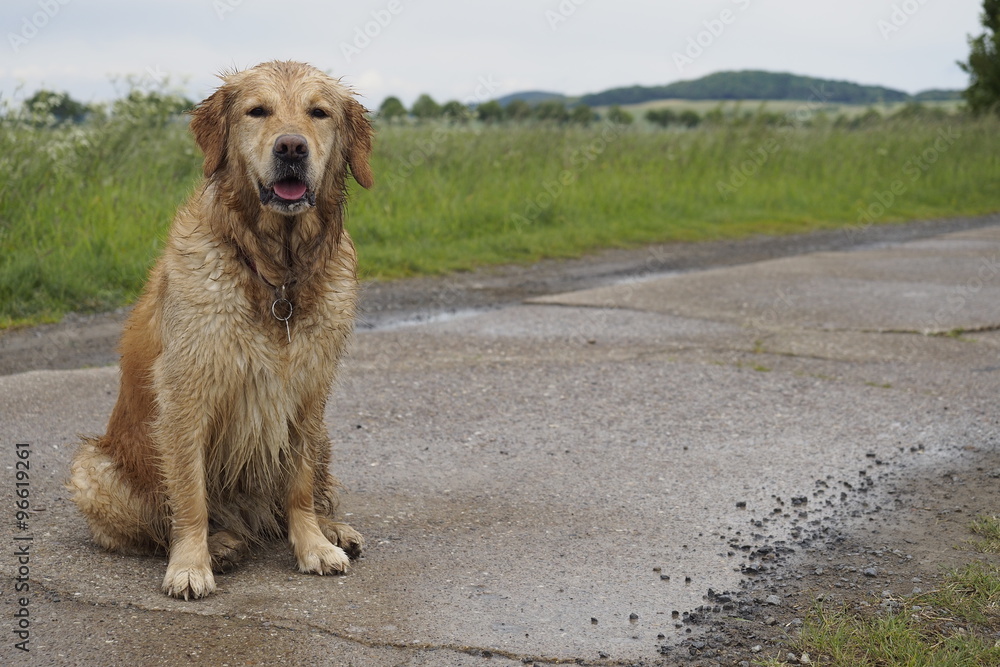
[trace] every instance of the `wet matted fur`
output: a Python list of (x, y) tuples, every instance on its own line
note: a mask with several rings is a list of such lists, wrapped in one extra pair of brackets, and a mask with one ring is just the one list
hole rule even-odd
[(215, 590), (214, 572), (225, 571), (237, 562), (247, 546), (287, 535), (301, 572), (342, 573), (362, 548), (362, 537), (347, 525), (333, 522), (336, 483), (329, 471), (330, 444), (323, 418), (327, 397), (355, 316), (357, 292), (355, 249), (343, 225), (347, 174), (367, 189), (374, 183), (369, 164), (372, 131), (364, 110), (347, 88), (317, 69), (301, 63), (271, 62), (223, 76), (223, 85), (192, 112), (191, 130), (205, 155), (203, 183), (177, 213), (165, 247), (121, 336), (121, 389), (104, 436), (83, 441), (73, 462), (69, 485), (97, 543), (108, 550), (131, 553), (169, 553), (162, 590), (183, 599), (204, 597)]

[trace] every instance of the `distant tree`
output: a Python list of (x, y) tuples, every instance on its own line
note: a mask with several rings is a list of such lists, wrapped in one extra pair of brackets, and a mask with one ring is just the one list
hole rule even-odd
[[(697, 127), (702, 121), (702, 117), (694, 110), (689, 109), (681, 112), (678, 116), (678, 122), (682, 125), (689, 128)], [(719, 118), (721, 119), (721, 111), (717, 110)]]
[(553, 121), (563, 123), (569, 119), (569, 114), (563, 102), (556, 100), (547, 100), (538, 104), (534, 110), (534, 114), (537, 119), (543, 121)]
[(726, 115), (721, 104), (706, 112), (702, 120), (706, 123), (712, 125), (720, 125), (724, 123), (726, 119)]
[(138, 119), (146, 119), (163, 122), (177, 116), (194, 107), (194, 103), (181, 95), (155, 91), (142, 91), (137, 89), (132, 91), (125, 97), (114, 101), (111, 108), (112, 113), (116, 116)]
[(418, 97), (410, 112), (417, 118), (421, 120), (427, 120), (441, 117), (442, 110), (439, 104), (434, 101), (428, 94), (423, 94)]
[(504, 109), (497, 100), (491, 100), (478, 106), (476, 112), (477, 117), (481, 122), (488, 123), (495, 123), (504, 119)]
[(574, 106), (570, 114), (570, 120), (574, 123), (585, 125), (589, 125), (590, 123), (595, 121), (598, 117), (591, 107), (585, 104), (579, 104)]
[(677, 114), (672, 110), (668, 108), (662, 108), (658, 109), (651, 109), (646, 112), (645, 117), (648, 122), (664, 127), (678, 122)]
[(383, 120), (390, 121), (407, 116), (407, 111), (399, 98), (394, 96), (390, 96), (385, 99), (379, 108), (378, 117)]
[(506, 119), (518, 122), (526, 120), (530, 118), (532, 114), (532, 108), (530, 104), (524, 100), (520, 99), (514, 99), (505, 106), (504, 111), (504, 115)]
[(834, 123), (835, 127), (842, 127), (853, 130), (869, 128), (879, 124), (884, 120), (882, 115), (876, 108), (869, 108), (862, 114), (852, 117), (841, 115)]
[(634, 123), (634, 118), (631, 113), (623, 109), (619, 105), (614, 105), (608, 110), (607, 117), (610, 122), (621, 125), (628, 125)]
[(23, 102), (24, 110), (30, 115), (38, 119), (52, 115), (57, 123), (74, 122), (81, 122), (89, 112), (89, 107), (75, 100), (66, 92), (56, 92), (42, 89), (38, 91)]
[(930, 107), (915, 101), (906, 104), (896, 111), (890, 118), (895, 121), (901, 120), (907, 121), (944, 120), (947, 116), (947, 112), (939, 107)]
[(453, 122), (462, 123), (467, 122), (471, 117), (471, 113), (468, 106), (456, 100), (453, 100), (446, 103), (442, 108), (442, 115), (447, 119)]
[(991, 111), (1000, 113), (1000, 0), (984, 0), (981, 21), (986, 31), (981, 36), (968, 38), (971, 52), (967, 63), (959, 62), (959, 66), (970, 75), (970, 85), (964, 92), (964, 97), (971, 111), (976, 115)]
[(752, 123), (758, 126), (769, 126), (773, 127), (780, 126), (786, 123), (788, 119), (786, 115), (775, 112), (769, 111), (762, 105), (752, 115)]

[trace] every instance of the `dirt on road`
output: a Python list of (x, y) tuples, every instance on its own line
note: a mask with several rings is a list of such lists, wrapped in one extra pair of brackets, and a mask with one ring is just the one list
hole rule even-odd
[[(545, 260), (534, 264), (491, 267), (469, 272), (385, 282), (365, 281), (359, 330), (414, 323), (460, 312), (504, 307), (532, 297), (584, 289), (655, 274), (692, 271), (743, 264), (813, 252), (848, 250), (899, 242), (998, 224), (1000, 215), (872, 226), (863, 230), (827, 230), (798, 235), (655, 245), (638, 248), (608, 250), (572, 260)], [(60, 323), (0, 331), (0, 376), (34, 370), (61, 370), (117, 364), (116, 346), (128, 308), (102, 313), (70, 313)]]

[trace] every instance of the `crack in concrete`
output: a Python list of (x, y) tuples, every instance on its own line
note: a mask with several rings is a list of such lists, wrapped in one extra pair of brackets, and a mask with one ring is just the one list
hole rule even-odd
[[(342, 633), (308, 621), (281, 617), (269, 617), (260, 615), (255, 618), (274, 627), (293, 632), (305, 628), (317, 634), (371, 649), (390, 649), (408, 652), (421, 651), (446, 651), (484, 658), (499, 657), (523, 663), (560, 664), (577, 664), (577, 658), (560, 658), (521, 654), (497, 648), (422, 642), (400, 642), (375, 640)], [(110, 603), (71, 593), (58, 587), (34, 581), (33, 585), (35, 592), (59, 596), (58, 604), (73, 604), (99, 608), (165, 614), (179, 614), (191, 617), (233, 619), (244, 621), (251, 620), (250, 616), (243, 618), (223, 613), (206, 613), (193, 609), (170, 609), (148, 606), (132, 602)], [(15, 582), (14, 577), (6, 576), (6, 581)]]

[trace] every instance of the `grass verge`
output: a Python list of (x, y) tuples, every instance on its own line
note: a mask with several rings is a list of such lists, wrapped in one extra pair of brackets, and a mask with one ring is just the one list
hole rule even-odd
[[(810, 664), (858, 667), (992, 667), (1000, 664), (1000, 588), (1000, 567), (981, 560), (973, 560), (964, 566), (948, 572), (938, 590), (891, 602), (878, 608), (850, 609), (831, 609), (819, 604), (806, 620), (795, 646), (798, 662), (792, 663), (775, 660), (758, 663), (767, 667), (802, 664), (801, 656), (806, 655)], [(979, 517), (970, 526), (970, 530), (981, 538), (972, 543), (979, 552), (1000, 553), (1000, 521), (995, 517)]]
[[(937, 120), (887, 121), (858, 131), (825, 124), (777, 127), (751, 123), (666, 131), (601, 124), (590, 126), (385, 126), (378, 129), (373, 165), (378, 185), (372, 192), (354, 188), (348, 225), (358, 245), (363, 277), (379, 279), (465, 270), (489, 264), (535, 261), (544, 257), (570, 257), (607, 247), (795, 233), (831, 227), (862, 235), (869, 224), (927, 218), (982, 214), (1000, 210), (1000, 190), (984, 186), (1000, 179), (1000, 120), (952, 117)], [(98, 311), (124, 305), (136, 297), (176, 210), (198, 181), (201, 158), (182, 121), (116, 117), (79, 126), (41, 127), (0, 112), (0, 327), (58, 319), (68, 311)]]

